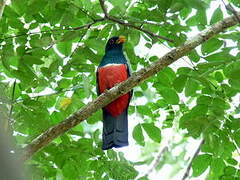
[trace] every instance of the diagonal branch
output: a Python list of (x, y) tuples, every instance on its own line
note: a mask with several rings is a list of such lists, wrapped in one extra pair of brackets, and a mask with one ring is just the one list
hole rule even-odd
[(109, 16), (108, 19), (108, 20), (118, 23), (118, 24), (132, 28), (145, 33), (146, 34), (151, 35), (149, 36), (165, 40), (170, 42), (174, 42), (173, 40), (163, 36), (159, 35), (156, 34), (145, 29), (141, 28), (141, 26), (136, 26), (132, 24), (128, 23), (126, 23), (123, 21), (119, 19)]
[(226, 4), (224, 1), (225, 0), (222, 0), (223, 3), (226, 9), (232, 13), (237, 19), (239, 22), (240, 24), (240, 19), (237, 14), (237, 12), (230, 3), (227, 5)]
[[(26, 160), (30, 158), (31, 156), (42, 148), (47, 145), (57, 137), (69, 130), (73, 127), (77, 125), (89, 117), (98, 110), (105, 106), (120, 96), (129, 92), (132, 88), (136, 86), (148, 78), (152, 76), (188, 53), (199, 45), (223, 31), (227, 28), (231, 27), (237, 24), (238, 22), (235, 16), (231, 16), (211, 26), (194, 37), (186, 42), (182, 45), (174, 49), (166, 54), (157, 61), (153, 63), (147, 67), (142, 69), (137, 72), (132, 74), (132, 76), (125, 81), (119, 84), (102, 94), (97, 98), (83, 107), (78, 111), (74, 113), (67, 118), (63, 121), (47, 130), (34, 139), (34, 140), (23, 149), (24, 150), (23, 159)], [(240, 17), (240, 11), (236, 14)]]
[[(9, 116), (9, 125), (11, 125), (12, 127), (13, 123), (12, 116), (13, 108), (14, 104), (12, 103), (10, 107)], [(15, 93), (16, 87), (16, 78), (13, 85), (12, 93), (11, 102), (15, 101), (14, 100)]]
[(199, 153), (201, 149), (201, 147), (204, 143), (204, 140), (202, 140), (199, 145), (192, 158), (185, 172), (183, 178), (182, 176), (182, 180), (184, 180), (189, 176), (190, 168), (191, 170), (193, 160), (194, 160)]
[(104, 3), (104, 0), (99, 0), (100, 5), (102, 9), (106, 19), (108, 19), (109, 15), (108, 16), (107, 10)]
[(162, 157), (165, 153), (166, 152), (168, 151), (168, 147), (166, 145), (165, 147), (161, 149), (161, 150), (158, 154), (154, 161), (153, 165), (152, 166), (143, 177), (148, 177), (158, 165), (159, 164)]
[(105, 16), (105, 20), (106, 19), (119, 24), (124, 26), (132, 28), (145, 33), (146, 34), (151, 35), (149, 36), (165, 40), (170, 42), (174, 42), (173, 40), (163, 36), (155, 34), (154, 33), (142, 28), (141, 26), (136, 26), (130, 23), (127, 23), (122, 20), (116, 18), (111, 16), (107, 13), (107, 10), (104, 4), (104, 0), (99, 0), (101, 7)]

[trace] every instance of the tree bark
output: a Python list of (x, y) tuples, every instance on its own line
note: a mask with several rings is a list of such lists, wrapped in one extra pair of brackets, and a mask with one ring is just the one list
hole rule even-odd
[[(238, 21), (235, 15), (224, 19), (206, 29), (182, 45), (174, 49), (160, 58), (155, 62), (148, 66), (132, 74), (132, 76), (125, 81), (117, 85), (111, 89), (102, 94), (97, 98), (58, 124), (50, 128), (41, 134), (37, 137), (29, 144), (23, 149), (24, 151), (23, 156), (23, 160), (27, 160), (35, 153), (45, 146), (49, 144), (54, 139), (78, 124), (86, 119), (90, 116), (95, 112), (108, 104), (125, 93), (129, 92), (132, 88), (136, 86), (148, 78), (152, 76), (188, 53), (193, 49), (204, 42), (226, 29), (235, 25), (239, 22)], [(237, 12), (237, 16), (240, 17), (240, 12)]]

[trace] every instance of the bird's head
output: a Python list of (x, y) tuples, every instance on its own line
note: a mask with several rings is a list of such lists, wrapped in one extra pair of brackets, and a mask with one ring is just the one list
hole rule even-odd
[(115, 36), (111, 38), (110, 38), (107, 43), (106, 46), (106, 51), (113, 50), (122, 50), (122, 46), (123, 44), (126, 40), (125, 36)]

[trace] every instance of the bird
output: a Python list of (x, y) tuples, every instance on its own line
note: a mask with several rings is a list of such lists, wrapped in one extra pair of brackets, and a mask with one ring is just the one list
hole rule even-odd
[[(105, 91), (112, 88), (117, 84), (128, 79), (131, 75), (129, 66), (127, 61), (123, 53), (123, 45), (126, 40), (125, 36), (114, 36), (108, 40), (105, 49), (105, 54), (102, 59), (97, 69), (96, 77), (97, 81), (97, 94), (99, 95)], [(103, 113), (103, 117), (102, 150), (106, 150), (114, 148), (118, 148), (126, 146), (129, 144), (128, 139), (128, 108), (132, 95), (132, 91), (131, 91), (121, 96), (106, 106), (102, 108)]]

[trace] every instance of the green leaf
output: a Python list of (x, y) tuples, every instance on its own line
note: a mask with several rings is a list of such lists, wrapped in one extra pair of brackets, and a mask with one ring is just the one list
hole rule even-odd
[(83, 85), (86, 96), (87, 97), (91, 96), (90, 95), (91, 86), (90, 85), (89, 78), (85, 75), (83, 73)]
[(227, 52), (226, 51), (222, 51), (222, 52), (217, 53), (209, 55), (210, 56), (205, 57), (206, 60), (210, 62), (220, 61), (224, 61), (228, 62), (226, 61), (231, 61), (235, 59), (236, 59), (236, 58)]
[(143, 123), (142, 125), (145, 131), (152, 140), (159, 143), (161, 142), (161, 130), (152, 123)]
[(212, 97), (208, 96), (207, 96), (201, 95), (203, 96), (198, 97), (197, 102), (197, 104), (200, 104), (211, 105), (212, 101)]
[(117, 153), (111, 149), (107, 151), (107, 155), (109, 159), (110, 158), (112, 160), (117, 160)]
[(224, 163), (223, 159), (219, 158), (214, 158), (211, 163), (211, 170), (210, 174), (215, 175), (213, 176), (218, 177), (222, 175), (225, 167), (225, 163)]
[(27, 13), (33, 15), (31, 14), (36, 14), (40, 11), (44, 9), (44, 7), (48, 4), (46, 0), (31, 0), (29, 3), (28, 9)]
[(180, 67), (179, 69), (178, 67), (177, 74), (182, 75), (186, 75), (192, 71), (192, 69), (188, 67)]
[(111, 32), (112, 26), (112, 24), (109, 24), (105, 26), (104, 27), (101, 31), (98, 36), (100, 38), (106, 37), (110, 34), (108, 33)]
[(193, 79), (192, 78), (188, 78), (185, 88), (185, 96), (188, 96), (186, 97), (190, 96), (194, 96), (195, 95), (197, 90), (199, 86), (198, 82), (197, 82)]
[(164, 86), (169, 87), (170, 89), (171, 85), (171, 82), (167, 74), (163, 72), (160, 72), (157, 76), (160, 78), (156, 78), (154, 83), (154, 87), (159, 88), (163, 87)]
[(127, 5), (125, 5), (128, 0), (114, 1), (116, 0), (110, 0), (110, 1), (115, 8), (117, 8), (123, 12), (124, 12), (124, 10), (126, 6)]
[(212, 103), (213, 107), (215, 107), (226, 110), (230, 108), (230, 104), (229, 106), (228, 102), (225, 102), (227, 101), (221, 98), (217, 98), (219, 97), (215, 98), (214, 98)]
[(158, 6), (162, 11), (167, 12), (167, 11), (170, 7), (173, 1), (174, 0), (164, 0), (160, 1), (158, 1), (157, 0)]
[(193, 175), (195, 177), (199, 176), (207, 169), (211, 162), (212, 156), (208, 154), (201, 154), (203, 155), (199, 155), (195, 158), (194, 159), (192, 163)]
[(232, 166), (227, 166), (224, 170), (224, 174), (228, 176), (233, 175), (236, 173), (236, 169)]
[(224, 80), (223, 73), (222, 73), (218, 71), (217, 72), (216, 71), (214, 75), (216, 80), (220, 83)]
[(77, 31), (69, 31), (67, 32), (63, 35), (61, 40), (62, 42), (74, 40), (75, 38), (80, 37), (80, 33)]
[(160, 71), (164, 73), (168, 76), (168, 77), (170, 81), (172, 81), (176, 78), (176, 74), (175, 73), (172, 69), (173, 68), (167, 67), (165, 67), (165, 68)]
[(152, 109), (149, 108), (149, 107), (138, 105), (137, 107), (137, 111), (140, 112), (141, 112), (141, 114), (149, 116), (153, 115), (152, 114)]
[(67, 88), (71, 85), (71, 80), (67, 79), (61, 79), (58, 83), (59, 88), (64, 88), (62, 89)]
[(173, 82), (173, 86), (178, 93), (182, 92), (186, 83), (187, 79), (187, 76), (185, 75), (181, 75), (177, 77)]
[(200, 56), (198, 54), (196, 50), (192, 50), (189, 54), (188, 56), (190, 60), (194, 62), (198, 62), (200, 60)]
[(223, 70), (223, 71), (225, 75), (225, 76), (231, 79), (237, 79), (235, 80), (239, 79), (240, 63), (239, 61), (235, 61), (237, 62), (233, 62), (227, 65)]
[(144, 146), (145, 145), (144, 138), (142, 130), (141, 124), (139, 124), (135, 126), (133, 130), (133, 137), (137, 143), (141, 145), (142, 146)]
[(201, 104), (203, 105), (198, 105), (192, 108), (191, 113), (192, 116), (198, 116), (205, 115), (206, 114), (208, 110), (208, 106), (206, 105), (205, 105)]
[(61, 42), (57, 44), (57, 47), (58, 49), (63, 55), (68, 56), (70, 55), (72, 48), (72, 43), (70, 42)]
[(100, 121), (101, 119), (102, 121), (102, 115), (101, 111), (98, 111), (95, 113), (87, 119), (87, 122), (90, 124), (94, 124)]
[(39, 65), (45, 63), (41, 60), (39, 60), (41, 59), (35, 56), (28, 55), (24, 55), (22, 58), (24, 59), (22, 60), (24, 64), (25, 63), (31, 65), (35, 64)]
[(65, 178), (74, 179), (76, 179), (78, 175), (78, 172), (76, 171), (75, 162), (74, 164), (73, 160), (67, 160), (69, 161), (64, 161), (66, 162), (63, 167), (62, 170), (62, 172)]
[(184, 8), (184, 4), (179, 2), (174, 3), (171, 7), (170, 12), (170, 13), (174, 13), (183, 9)]
[(211, 39), (206, 42), (202, 44), (201, 49), (202, 53), (205, 55), (215, 51), (219, 50), (223, 44), (223, 41), (216, 38), (213, 38)]
[(50, 45), (52, 41), (51, 37), (49, 36), (44, 36), (38, 39), (38, 38), (37, 36), (33, 36), (30, 41), (31, 46), (34, 47), (45, 47)]
[(186, 22), (187, 25), (190, 26), (195, 26), (199, 23), (196, 16), (193, 16), (189, 18)]
[(213, 24), (223, 19), (223, 14), (220, 7), (218, 7), (214, 12), (211, 18), (210, 23), (211, 24)]
[(166, 101), (171, 104), (177, 104), (179, 103), (179, 99), (178, 95), (175, 91), (175, 90), (168, 88), (161, 88), (159, 91), (159, 92)]
[(15, 19), (19, 17), (18, 13), (12, 8), (9, 6), (5, 6), (3, 13), (4, 13), (4, 16), (6, 16), (10, 18), (14, 18)]
[[(197, 18), (197, 19), (200, 24), (199, 25), (201, 26), (198, 26), (198, 28), (201, 27), (202, 25), (204, 29), (205, 25), (207, 25), (207, 20), (206, 11), (203, 9), (199, 9), (197, 12), (197, 16), (196, 14)], [(197, 0), (195, 0), (195, 2), (200, 2)]]
[(8, 23), (12, 28), (20, 29), (23, 29), (24, 24), (19, 20), (17, 19), (10, 19), (9, 18)]
[(231, 158), (227, 160), (227, 163), (235, 166), (235, 165), (239, 164), (238, 163), (235, 159)]

